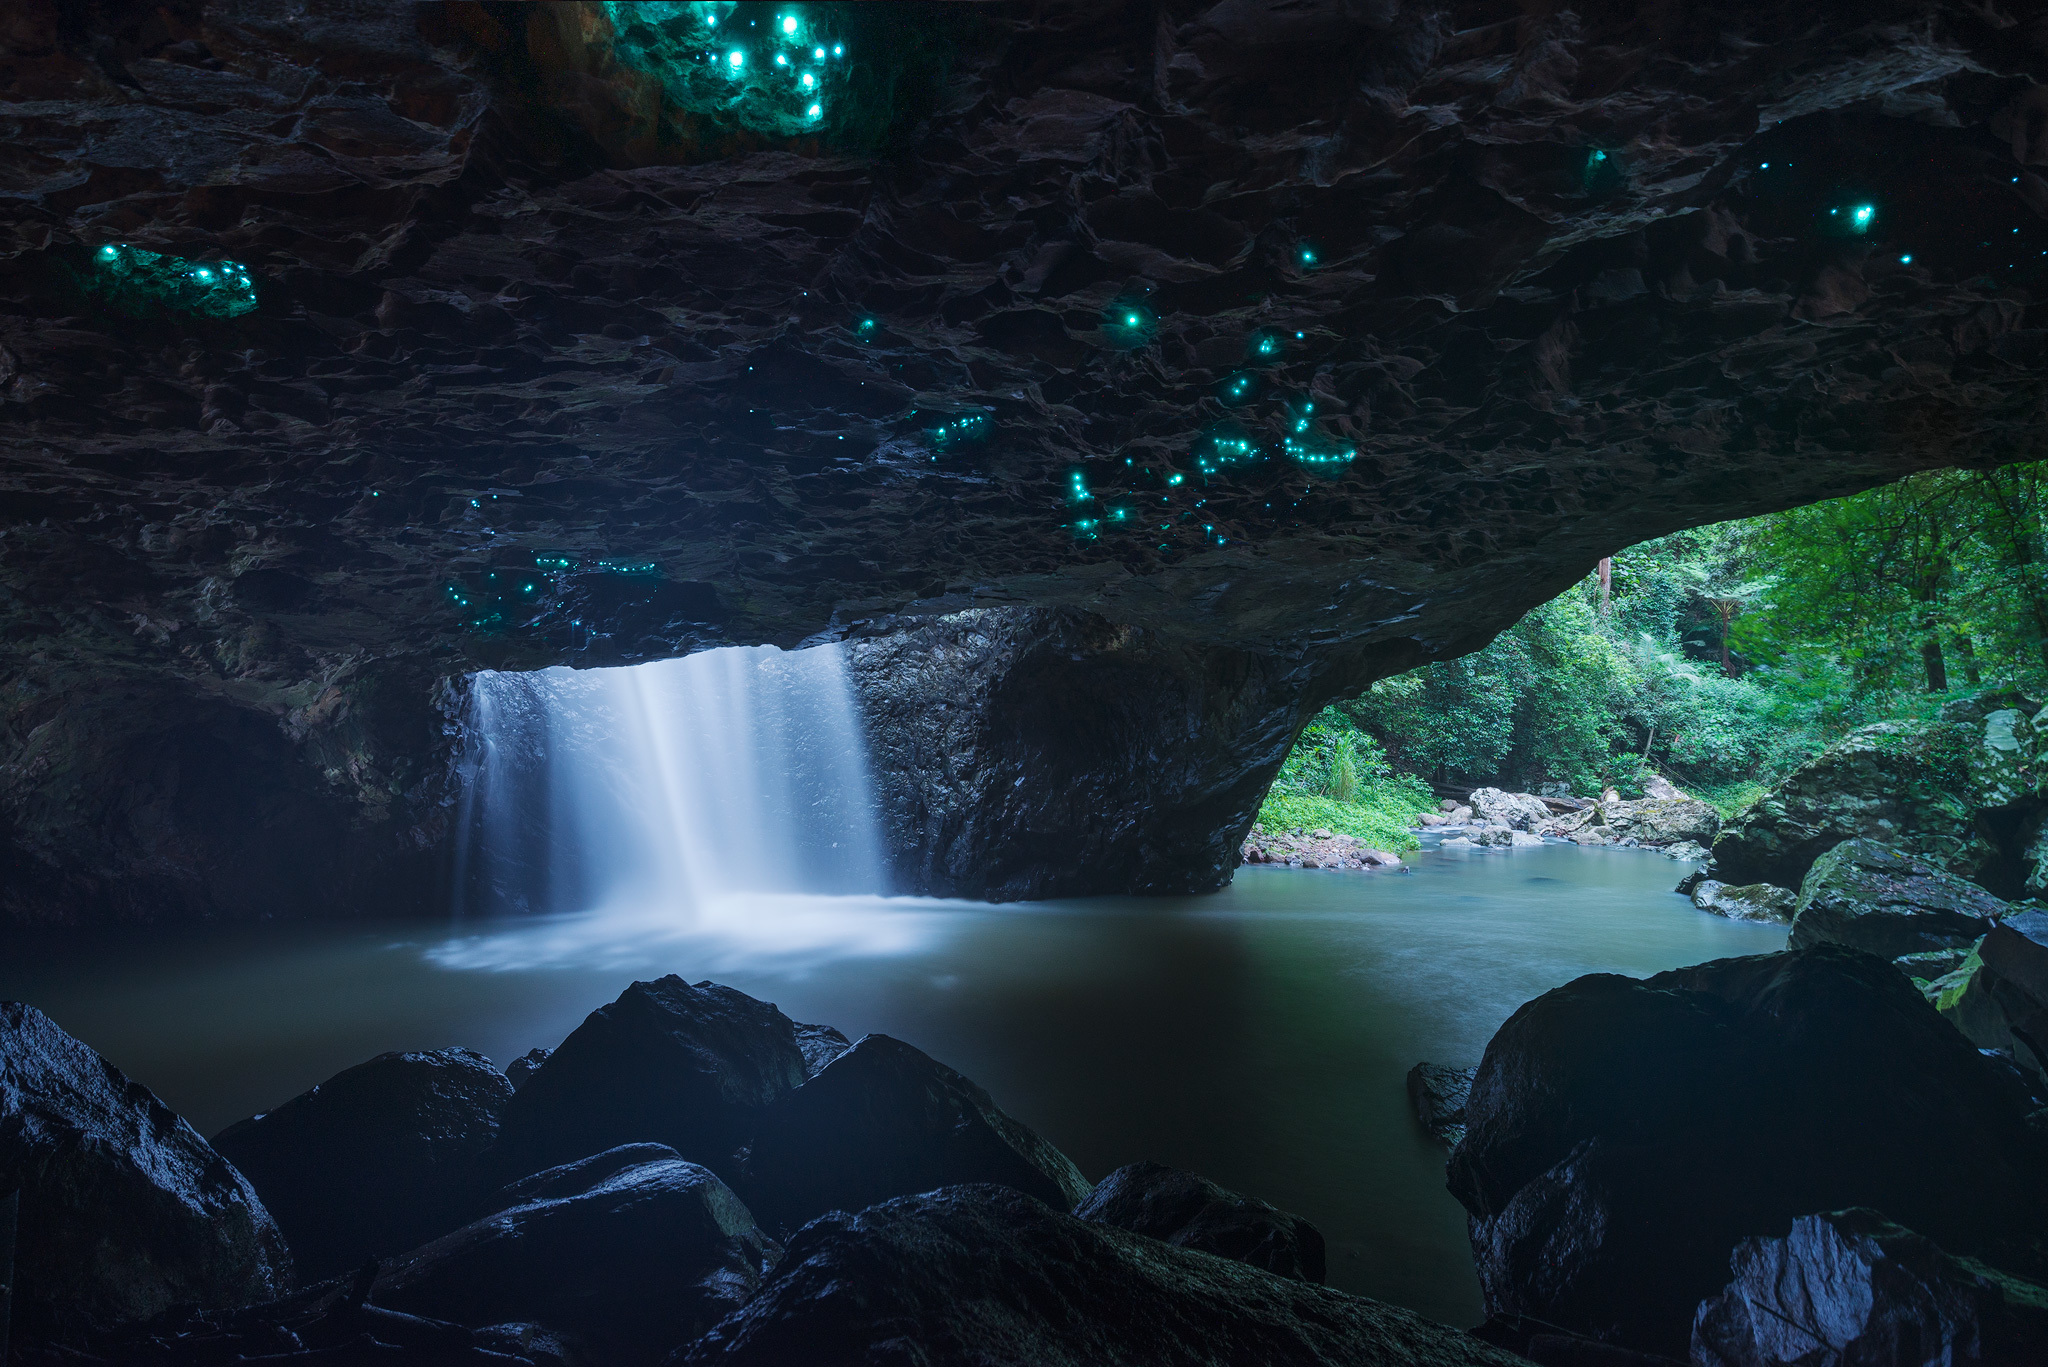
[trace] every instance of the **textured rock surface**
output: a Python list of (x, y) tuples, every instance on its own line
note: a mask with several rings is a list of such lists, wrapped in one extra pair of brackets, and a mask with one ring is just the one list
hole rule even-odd
[(1799, 901), (1798, 893), (1769, 884), (1730, 886), (1704, 877), (1693, 884), (1689, 896), (1697, 909), (1733, 919), (1790, 923)]
[(1086, 1196), (1091, 1186), (1066, 1155), (1002, 1111), (980, 1086), (913, 1047), (885, 1035), (869, 1034), (762, 1113), (746, 1158), (742, 1191), (768, 1227), (788, 1231), (829, 1210), (857, 1210), (889, 1198), (964, 1183), (1001, 1183), (1065, 1210)]
[(634, 982), (614, 1002), (591, 1013), (505, 1105), (493, 1167), (507, 1181), (631, 1142), (659, 1142), (714, 1170), (725, 1168), (762, 1110), (805, 1080), (805, 1062), (791, 1021), (773, 1006), (710, 981), (692, 985), (671, 974), (659, 980)]
[(92, 1327), (148, 1317), (180, 1303), (212, 1308), (269, 1298), (282, 1291), (291, 1273), (285, 1241), (248, 1182), (186, 1123), (143, 1088), (29, 1005), (0, 1002), (0, 1187), (20, 1189), (13, 1302), (14, 1332), (19, 1339), (59, 1337)]
[(544, 1047), (535, 1047), (506, 1065), (504, 1072), (513, 1089), (516, 1090), (523, 1085), (547, 1058), (552, 1051)]
[(2042, 1253), (2034, 1243), (2048, 1218), (2041, 1135), (2027, 1129), (2025, 1090), (1942, 1020), (1889, 962), (1836, 945), (1705, 964), (1637, 980), (1602, 974), (1580, 978), (1521, 1007), (1488, 1045), (1467, 1106), (1468, 1133), (1450, 1158), (1451, 1189), (1472, 1216), (1472, 1240), (1488, 1313), (1526, 1315), (1640, 1350), (1683, 1356), (1696, 1304), (1726, 1284), (1729, 1255), (1744, 1238), (1780, 1235), (1797, 1215), (1867, 1204), (1954, 1249), (2027, 1272)]
[(215, 1136), (212, 1144), (248, 1178), (288, 1239), (300, 1275), (313, 1281), (352, 1269), (370, 1258), (400, 1253), (463, 1224), (487, 1187), (483, 1157), (497, 1135), (498, 1111), (513, 1093), (512, 1083), (481, 1055), (461, 1048), (429, 1052), (387, 1053), (350, 1068), (264, 1114), (236, 1123)]
[(602, 1183), (624, 1169), (650, 1163), (682, 1160), (673, 1148), (661, 1144), (639, 1143), (619, 1146), (574, 1162), (536, 1172), (498, 1190), (483, 1203), (482, 1214), (490, 1214), (515, 1206), (580, 1194)]
[[(2031, 311), (2048, 250), (2032, 91), (2048, 65), (2031, 26), (1956, 0), (1584, 10), (1518, 13), (1483, 4), (1048, 3), (890, 11), (815, 7), (848, 33), (853, 96), (793, 140), (727, 127), (680, 96), (686, 73), (635, 60), (598, 5), (331, 4), (314, 21), (243, 0), (24, 2), (0, 39), (12, 164), (0, 218), (0, 676), (0, 781), (10, 917), (255, 915), (418, 904), (446, 828), (444, 679), (476, 666), (632, 660), (727, 642), (782, 642), (966, 606), (1076, 607), (1198, 651), (1251, 690), (1206, 695), (1200, 716), (1107, 737), (1099, 785), (1144, 850), (1230, 862), (1226, 829), (1313, 694), (1476, 646), (1620, 545), (1670, 530), (1849, 491), (1922, 467), (2034, 454), (2044, 333)], [(112, 243), (248, 267), (258, 307), (237, 318), (123, 315), (86, 287)], [(1201, 795), (1144, 820), (1140, 756), (1177, 723)], [(923, 97), (889, 105), (934, 25), (947, 61)], [(1875, 208), (1864, 233), (1836, 229), (1853, 191)], [(840, 117), (896, 124), (884, 155)], [(1052, 774), (1019, 808), (1053, 809), (1070, 774)], [(972, 867), (957, 840), (930, 857)]]
[(1562, 817), (1548, 828), (1583, 843), (1613, 843), (1632, 839), (1638, 844), (1662, 846), (1684, 843), (1691, 844), (1712, 840), (1721, 823), (1717, 812), (1710, 805), (1689, 797), (1675, 797), (1604, 801), (1590, 805), (1585, 811)]
[(1928, 864), (1899, 849), (1865, 838), (1837, 844), (1815, 862), (1802, 884), (1795, 909), (1790, 944), (1797, 949), (1825, 942), (1848, 945), (1887, 958), (1933, 950), (1966, 948), (1982, 937), (2009, 905), (1972, 883)]
[(1721, 879), (1799, 887), (1816, 858), (1843, 841), (1862, 837), (1891, 845), (2005, 896), (2018, 892), (2020, 831), (2038, 786), (2036, 744), (2024, 711), (1996, 703), (2031, 704), (2015, 695), (1992, 695), (1948, 707), (1935, 721), (1890, 721), (1859, 729), (1805, 765), (1744, 812), (1714, 843), (1715, 870)]
[(800, 1023), (795, 1023), (794, 1028), (799, 1048), (804, 1057), (807, 1076), (813, 1076), (852, 1045), (844, 1033), (832, 1026)]
[(746, 1206), (710, 1172), (693, 1163), (671, 1160), (627, 1166), (583, 1191), (515, 1206), (468, 1225), (389, 1263), (380, 1273), (368, 1297), (375, 1305), (471, 1326), (533, 1321), (573, 1340), (593, 1363), (655, 1363), (747, 1301), (780, 1256), (780, 1248), (759, 1230)]
[(1410, 1312), (1075, 1218), (1004, 1187), (954, 1187), (816, 1221), (790, 1240), (784, 1262), (759, 1296), (679, 1358), (679, 1367), (766, 1367), (801, 1362), (813, 1367), (861, 1367), (878, 1362), (976, 1363), (980, 1367), (1045, 1367), (1049, 1364), (1145, 1363), (1189, 1367), (1334, 1367), (1365, 1363), (1393, 1367), (1513, 1367), (1520, 1359)]
[(1509, 793), (1497, 788), (1486, 787), (1473, 790), (1468, 799), (1475, 818), (1483, 822), (1501, 822), (1519, 830), (1532, 831), (1552, 823), (1551, 808), (1539, 797), (1525, 793)]
[(1866, 1208), (1799, 1217), (1786, 1237), (1747, 1240), (1732, 1259), (1734, 1279), (1725, 1291), (1700, 1305), (1693, 1328), (1692, 1361), (1698, 1367), (1801, 1367), (1818, 1362), (1865, 1364), (1972, 1363), (1992, 1367), (2019, 1367), (2048, 1360), (2048, 1287), (2003, 1274), (1974, 1260), (1949, 1256), (1931, 1242)]
[(1281, 1276), (1321, 1284), (1327, 1273), (1325, 1240), (1308, 1220), (1224, 1188), (1200, 1176), (1148, 1161), (1120, 1167), (1104, 1179), (1072, 1212), (1078, 1217), (1157, 1239), (1176, 1246), (1243, 1262)]
[(1421, 1124), (1442, 1142), (1455, 1147), (1466, 1132), (1466, 1106), (1477, 1069), (1473, 1067), (1456, 1068), (1424, 1062), (1416, 1064), (1407, 1074), (1406, 1085), (1411, 1103)]
[(1944, 1016), (1981, 1048), (2003, 1050), (2037, 1074), (2048, 1078), (2048, 912), (2032, 911), (2010, 917), (1984, 937), (1957, 969), (1928, 985), (1927, 994)]

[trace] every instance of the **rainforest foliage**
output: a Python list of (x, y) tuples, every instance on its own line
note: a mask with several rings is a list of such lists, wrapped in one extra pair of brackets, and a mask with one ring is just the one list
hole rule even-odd
[(1303, 734), (1261, 816), (1270, 828), (1282, 819), (1273, 802), (1311, 795), (1392, 811), (1414, 797), (1417, 787), (1389, 788), (1403, 774), (1431, 783), (1590, 794), (1609, 784), (1632, 796), (1654, 772), (1732, 811), (1849, 729), (1878, 719), (1929, 714), (1950, 697), (2001, 684), (2048, 695), (2048, 462), (1995, 469), (1934, 471), (1862, 494), (1763, 517), (1687, 531), (1625, 550), (1562, 596), (1538, 608), (1478, 653), (1378, 682), (1360, 698), (1328, 707)]

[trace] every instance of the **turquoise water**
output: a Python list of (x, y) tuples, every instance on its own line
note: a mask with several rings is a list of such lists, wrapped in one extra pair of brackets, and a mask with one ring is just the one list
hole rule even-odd
[(1058, 1144), (1092, 1177), (1145, 1157), (1184, 1167), (1313, 1219), (1329, 1239), (1331, 1283), (1462, 1325), (1481, 1317), (1461, 1210), (1443, 1189), (1443, 1151), (1418, 1129), (1405, 1100), (1404, 1075), (1413, 1062), (1475, 1063), (1495, 1028), (1523, 1001), (1585, 972), (1651, 973), (1712, 958), (1782, 949), (1785, 930), (1703, 915), (1669, 890), (1687, 867), (1647, 852), (1550, 845), (1535, 850), (1422, 852), (1403, 874), (1243, 868), (1231, 888), (1202, 898), (1096, 899), (1001, 906), (908, 899), (735, 898), (685, 925), (653, 911), (445, 928), (289, 925), (0, 941), (0, 996), (36, 1004), (211, 1134), (381, 1050), (469, 1045), (503, 1063), (535, 1045), (551, 1045), (633, 979), (671, 973), (730, 982), (804, 1020), (899, 1036), (976, 1079), (1008, 1110)]

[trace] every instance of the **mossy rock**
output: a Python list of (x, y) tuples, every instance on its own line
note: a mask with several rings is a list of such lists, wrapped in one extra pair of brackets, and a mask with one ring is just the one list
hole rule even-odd
[(1795, 949), (1833, 942), (1888, 958), (1970, 945), (1985, 935), (2008, 905), (1972, 883), (1896, 848), (1863, 838), (1840, 843), (1815, 861), (1802, 886), (1794, 912), (1790, 943)]

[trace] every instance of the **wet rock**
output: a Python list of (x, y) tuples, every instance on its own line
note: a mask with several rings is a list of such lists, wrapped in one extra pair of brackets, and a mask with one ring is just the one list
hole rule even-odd
[(1996, 694), (1983, 703), (1946, 709), (1943, 719), (1888, 721), (1856, 730), (1799, 769), (1741, 814), (1713, 844), (1716, 869), (1727, 880), (1799, 887), (1818, 857), (1847, 839), (1870, 839), (1909, 851), (1928, 864), (2003, 894), (2018, 892), (2018, 864), (1985, 835), (1978, 814), (2007, 807), (2023, 798), (2017, 755), (2036, 749), (2028, 711), (1989, 704), (2025, 699)]
[(1680, 1357), (1687, 1349), (1693, 1307), (1725, 1284), (1729, 1255), (1744, 1238), (1778, 1234), (1798, 1215), (1865, 1203), (1923, 1230), (1950, 1248), (2029, 1270), (2030, 1244), (2048, 1212), (2042, 1139), (2027, 1128), (2024, 1091), (1939, 1017), (1888, 962), (1837, 945), (1702, 964), (1640, 981), (1606, 974), (1580, 978), (1521, 1007), (1489, 1044), (1467, 1105), (1468, 1132), (1449, 1160), (1450, 1187), (1471, 1214), (1474, 1253), (1489, 1313), (1527, 1315), (1630, 1348)]
[(1799, 899), (1795, 892), (1768, 884), (1756, 884), (1734, 887), (1709, 879), (1701, 879), (1692, 888), (1690, 896), (1695, 908), (1732, 919), (1789, 923)]
[(1680, 840), (1663, 847), (1662, 852), (1666, 857), (1680, 861), (1703, 863), (1712, 858), (1708, 847), (1692, 840)]
[(2040, 1077), (2048, 1077), (2048, 912), (2030, 911), (2008, 917), (1971, 949), (1958, 969), (1928, 984), (1927, 996), (1962, 1033), (1981, 1048), (2002, 1051)]
[(150, 1317), (177, 1303), (212, 1308), (271, 1298), (291, 1277), (286, 1242), (247, 1180), (160, 1100), (31, 1006), (0, 1002), (0, 1188), (20, 1190), (12, 1305), (17, 1340), (69, 1335), (85, 1328)]
[(1232, 1191), (1197, 1175), (1150, 1162), (1140, 1162), (1113, 1171), (1074, 1210), (1075, 1216), (1154, 1238), (1176, 1246), (1243, 1262), (1278, 1275), (1319, 1284), (1326, 1279), (1326, 1256), (1323, 1236), (1308, 1220)]
[(806, 1064), (791, 1021), (771, 1005), (710, 981), (692, 985), (673, 975), (633, 983), (613, 1002), (591, 1013), (505, 1105), (493, 1169), (508, 1180), (631, 1142), (659, 1142), (716, 1171), (726, 1164), (764, 1109), (805, 1080)]
[(1915, 952), (1899, 956), (1893, 960), (1895, 966), (1917, 981), (1932, 982), (1953, 972), (1969, 958), (1974, 944), (1970, 946)]
[(581, 1194), (604, 1182), (625, 1169), (649, 1163), (681, 1161), (678, 1153), (667, 1145), (642, 1143), (619, 1146), (574, 1162), (538, 1172), (500, 1189), (485, 1202), (481, 1214), (489, 1214), (515, 1206)]
[(790, 1231), (831, 1209), (856, 1210), (888, 1198), (970, 1181), (1007, 1185), (1065, 1210), (1087, 1196), (1091, 1186), (1063, 1153), (1002, 1111), (982, 1088), (914, 1047), (885, 1035), (869, 1034), (764, 1113), (746, 1158), (742, 1189), (767, 1226)]
[(851, 1042), (844, 1033), (831, 1026), (799, 1023), (794, 1026), (798, 1046), (804, 1058), (807, 1077), (813, 1077), (834, 1059), (851, 1047)]
[(1677, 1360), (1658, 1354), (1641, 1353), (1572, 1332), (1532, 1317), (1516, 1315), (1493, 1315), (1470, 1332), (1477, 1338), (1513, 1353), (1541, 1367), (1687, 1367)]
[(553, 1050), (542, 1047), (536, 1047), (507, 1064), (504, 1071), (514, 1090), (518, 1090), (548, 1058)]
[(1695, 869), (1688, 872), (1674, 889), (1677, 894), (1689, 897), (1703, 883), (1709, 880), (1709, 871), (1705, 869)]
[(1447, 849), (1454, 848), (1473, 848), (1477, 843), (1472, 838), (1462, 835), (1446, 837), (1440, 843), (1439, 848)]
[(354, 1066), (267, 1112), (232, 1125), (215, 1136), (212, 1144), (247, 1176), (285, 1234), (302, 1277), (320, 1279), (419, 1244), (462, 1224), (488, 1187), (483, 1158), (496, 1136), (498, 1111), (513, 1094), (512, 1083), (481, 1055), (463, 1048), (429, 1052), (388, 1053)]
[(1473, 1067), (1456, 1068), (1424, 1062), (1416, 1064), (1407, 1074), (1406, 1085), (1411, 1104), (1424, 1128), (1442, 1142), (1453, 1147), (1463, 1138), (1466, 1128), (1466, 1105), (1477, 1068)]
[(1520, 831), (1515, 831), (1510, 836), (1508, 843), (1511, 848), (1526, 848), (1539, 847), (1545, 843), (1540, 836)]
[(1478, 788), (1470, 795), (1469, 803), (1474, 816), (1482, 821), (1502, 823), (1519, 830), (1530, 831), (1551, 821), (1551, 811), (1541, 798), (1528, 793), (1509, 793), (1497, 788)]
[(780, 1255), (780, 1248), (759, 1229), (747, 1208), (712, 1172), (691, 1162), (669, 1160), (627, 1165), (580, 1192), (536, 1200), (489, 1215), (386, 1264), (368, 1295), (377, 1306), (470, 1326), (535, 1322), (579, 1345), (592, 1361), (623, 1364), (651, 1363), (699, 1335), (754, 1294)]
[(881, 1362), (975, 1363), (980, 1367), (1043, 1367), (1047, 1364), (1142, 1363), (1194, 1367), (1349, 1367), (1364, 1363), (1403, 1363), (1421, 1367), (1516, 1367), (1518, 1360), (1463, 1333), (1403, 1310), (1073, 1217), (1005, 1187), (951, 1187), (817, 1220), (791, 1238), (786, 1259), (760, 1295), (677, 1358), (677, 1367), (858, 1367)]
[(1786, 1237), (1747, 1239), (1732, 1258), (1734, 1279), (1723, 1292), (1699, 1305), (1692, 1332), (1692, 1362), (1698, 1367), (1810, 1367), (1814, 1363), (1877, 1364), (1969, 1363), (1995, 1367), (2022, 1367), (2048, 1361), (2048, 1288), (1996, 1270), (1976, 1260), (1948, 1255), (1932, 1242), (1872, 1210), (1860, 1208), (1799, 1217)]
[(1490, 848), (1508, 848), (1514, 844), (1514, 837), (1519, 833), (1506, 826), (1488, 826), (1481, 829), (1472, 837), (1473, 843)]
[(1449, 818), (1452, 824), (1462, 824), (1472, 821), (1474, 817), (1474, 810), (1468, 805), (1459, 805), (1452, 808), (1449, 813)]
[(1790, 943), (1795, 948), (1828, 942), (1850, 945), (1889, 959), (1926, 950), (1965, 948), (1984, 935), (2008, 904), (1974, 884), (1893, 847), (1861, 838), (1839, 843), (1816, 860), (1803, 883), (1796, 905)]

